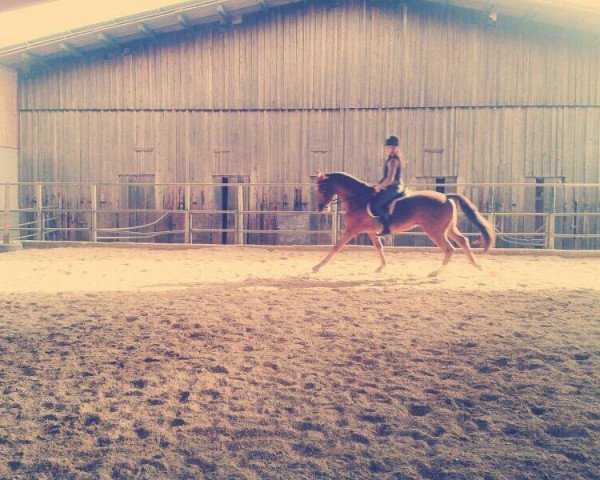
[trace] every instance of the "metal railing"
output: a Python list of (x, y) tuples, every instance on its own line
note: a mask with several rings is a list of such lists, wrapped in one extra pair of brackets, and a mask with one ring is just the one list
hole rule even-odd
[[(303, 189), (314, 192), (315, 185), (311, 183), (89, 183), (67, 182), (19, 182), (0, 185), (4, 189), (3, 220), (3, 243), (9, 243), (11, 239), (52, 241), (52, 237), (76, 234), (91, 242), (152, 240), (167, 236), (176, 243), (225, 243), (262, 243), (251, 240), (250, 235), (303, 235), (310, 238), (316, 234), (318, 244), (325, 234), (329, 243), (335, 244), (343, 227), (343, 213), (334, 202), (329, 211), (320, 213), (313, 209), (297, 210), (250, 208), (250, 189), (285, 188)], [(595, 242), (592, 248), (600, 248), (600, 207), (598, 203), (600, 184), (474, 183), (455, 183), (451, 184), (414, 184), (410, 189), (439, 188), (466, 193), (476, 191), (481, 211), (496, 227), (499, 240), (509, 246), (555, 249), (558, 241), (569, 240), (574, 243), (579, 240), (588, 239)], [(153, 192), (161, 188), (179, 192), (181, 199), (177, 206), (158, 208), (119, 208), (119, 201), (110, 201), (100, 199), (98, 191), (110, 188), (116, 190), (135, 187), (143, 190), (151, 188)], [(235, 192), (233, 208), (194, 208), (193, 189), (217, 189), (227, 188), (227, 192)], [(514, 189), (524, 189), (516, 196), (520, 198), (530, 197), (527, 202), (509, 204), (511, 209), (530, 205), (545, 197), (543, 211), (506, 211), (506, 203), (499, 198), (514, 195)], [(251, 216), (262, 217), (269, 216), (276, 219), (275, 228), (260, 228), (248, 221)], [(308, 221), (299, 222), (310, 228), (285, 228), (284, 218), (290, 216), (308, 216)], [(195, 241), (195, 234), (221, 234), (221, 242)], [(221, 217), (221, 225), (204, 225), (198, 220), (200, 216)], [(78, 190), (73, 194), (64, 194), (56, 204), (52, 193), (56, 188)], [(424, 232), (411, 231), (395, 234), (394, 238), (424, 236)], [(130, 225), (130, 215), (148, 216), (145, 223)], [(577, 211), (577, 199), (583, 196), (590, 199), (585, 207), (586, 211)], [(14, 188), (18, 191), (20, 208), (12, 208), (11, 201), (15, 193)], [(576, 210), (565, 208), (568, 189)], [(99, 222), (100, 217), (117, 216), (117, 221)], [(120, 215), (128, 219), (128, 225), (122, 226), (119, 222)], [(557, 200), (562, 197), (562, 208), (557, 208)], [(74, 206), (65, 200), (78, 200), (78, 204)], [(167, 220), (173, 221), (167, 229), (164, 224)], [(71, 217), (67, 222), (61, 221), (65, 215)], [(526, 194), (526, 189), (537, 189), (532, 193)], [(182, 222), (173, 220), (174, 217), (184, 218)], [(474, 237), (479, 232), (466, 232)]]

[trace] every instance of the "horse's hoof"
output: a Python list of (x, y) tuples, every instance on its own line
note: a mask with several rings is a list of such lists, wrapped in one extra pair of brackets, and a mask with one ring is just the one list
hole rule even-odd
[(385, 267), (386, 266), (382, 266), (378, 267), (375, 271), (375, 273), (381, 273)]
[(437, 270), (432, 272), (427, 276), (432, 277), (437, 277), (441, 271)]
[(319, 266), (316, 266), (312, 268), (312, 272), (314, 273), (318, 273), (320, 268)]

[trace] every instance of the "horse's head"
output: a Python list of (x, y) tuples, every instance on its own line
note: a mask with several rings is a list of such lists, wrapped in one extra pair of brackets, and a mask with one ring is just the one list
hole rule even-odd
[(317, 171), (317, 204), (319, 212), (323, 212), (328, 206), (331, 202), (336, 192), (332, 183), (331, 178), (322, 171)]

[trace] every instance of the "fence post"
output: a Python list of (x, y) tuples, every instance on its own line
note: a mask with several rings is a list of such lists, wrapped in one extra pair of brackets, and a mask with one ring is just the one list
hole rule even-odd
[(334, 246), (337, 242), (338, 238), (337, 239), (338, 233), (338, 202), (336, 201), (332, 203), (332, 229), (331, 242)]
[(495, 233), (496, 231), (496, 224), (495, 217), (496, 219), (495, 210), (495, 198), (496, 196), (495, 185), (492, 185), (491, 190), (491, 207), (488, 220), (492, 226), (494, 230)]
[(3, 222), (3, 244), (9, 244), (10, 240), (10, 235), (9, 237), (10, 231), (10, 183), (6, 181), (5, 188), (4, 213)]
[(237, 184), (237, 201), (236, 224), (236, 241), (238, 245), (244, 245), (244, 232), (243, 211), (244, 207), (243, 196), (243, 184)]
[(91, 206), (92, 207), (91, 212), (91, 221), (90, 240), (93, 242), (97, 242), (97, 184), (92, 184), (90, 188)]
[(550, 201), (551, 205), (551, 210), (547, 218), (547, 226), (546, 249), (555, 249), (555, 201), (556, 185), (553, 185), (551, 191), (551, 197)]
[(43, 206), (42, 183), (36, 183), (36, 206), (37, 214), (36, 218), (37, 222), (37, 239), (41, 241), (45, 239), (44, 229)]
[(184, 242), (187, 244), (192, 243), (192, 219), (190, 209), (191, 211), (191, 187), (189, 184), (185, 184), (184, 189), (185, 200), (184, 203), (185, 210), (184, 217)]

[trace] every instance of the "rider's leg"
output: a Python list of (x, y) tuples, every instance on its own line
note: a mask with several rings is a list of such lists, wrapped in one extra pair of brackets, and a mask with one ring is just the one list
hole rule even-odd
[(383, 226), (382, 231), (376, 234), (379, 236), (390, 235), (390, 216), (386, 204), (390, 202), (398, 193), (393, 189), (387, 189), (380, 192), (373, 200), (371, 204), (371, 210), (373, 214), (378, 217)]
[(390, 234), (390, 227), (389, 223), (390, 219), (390, 215), (386, 213), (383, 213), (378, 217), (383, 227), (381, 231), (377, 233), (377, 236), (385, 236)]

